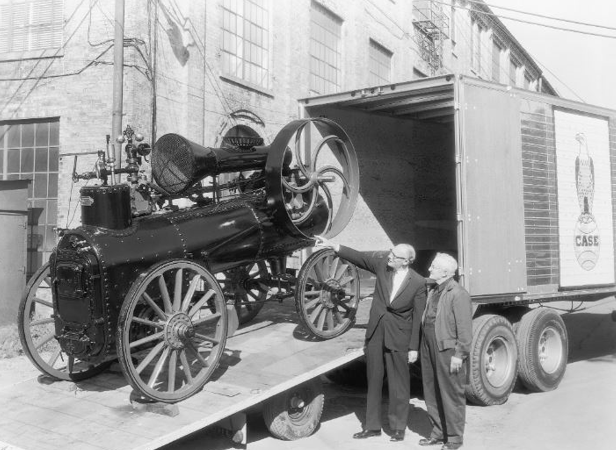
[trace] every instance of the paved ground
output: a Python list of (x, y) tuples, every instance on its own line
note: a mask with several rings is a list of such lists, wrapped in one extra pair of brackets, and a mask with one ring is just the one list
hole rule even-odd
[[(464, 449), (483, 450), (614, 450), (613, 432), (616, 428), (616, 324), (613, 320), (616, 300), (610, 298), (599, 302), (582, 304), (584, 310), (564, 315), (570, 338), (569, 364), (564, 379), (557, 390), (545, 393), (529, 393), (520, 388), (515, 389), (507, 403), (499, 406), (486, 407), (468, 406), (467, 411), (467, 425)], [(360, 430), (365, 408), (365, 390), (361, 388), (329, 384), (326, 391), (327, 399), (320, 428), (310, 437), (296, 441), (281, 441), (271, 437), (258, 413), (248, 417), (248, 450), (303, 450), (316, 449), (359, 450), (363, 449), (380, 450), (399, 448), (420, 449), (416, 441), (429, 434), (430, 429), (424, 403), (416, 391), (411, 400), (412, 406), (406, 438), (403, 443), (390, 443), (387, 435), (362, 441), (353, 440), (350, 435)], [(198, 450), (202, 449), (221, 450), (234, 448), (229, 439), (217, 435), (215, 430), (209, 429), (182, 442), (168, 446), (164, 450)], [(551, 304), (562, 308), (571, 308), (572, 302)]]
[[(611, 450), (615, 447), (612, 436), (616, 426), (616, 324), (613, 320), (616, 300), (609, 298), (599, 302), (582, 305), (583, 310), (563, 316), (569, 332), (570, 343), (569, 362), (564, 380), (556, 391), (538, 394), (526, 392), (520, 388), (516, 388), (507, 403), (501, 406), (485, 407), (469, 406), (467, 412), (467, 429), (464, 449), (488, 450)], [(418, 391), (414, 390), (406, 440), (402, 443), (390, 443), (387, 436), (362, 441), (352, 440), (351, 435), (360, 429), (365, 407), (365, 391), (364, 387), (343, 386), (330, 383), (326, 385), (326, 405), (320, 428), (310, 437), (296, 441), (281, 441), (270, 436), (259, 414), (250, 414), (248, 425), (248, 450), (293, 450), (326, 449), (346, 450), (407, 448), (418, 449), (417, 441), (430, 432), (424, 403)], [(164, 450), (224, 450), (234, 448), (233, 443), (216, 428), (210, 428), (175, 444), (167, 446)], [(0, 360), (0, 389), (36, 376), (38, 372), (25, 357)], [(573, 305), (569, 302), (550, 305), (568, 309)], [(0, 435), (0, 450), (10, 449), (2, 445)]]

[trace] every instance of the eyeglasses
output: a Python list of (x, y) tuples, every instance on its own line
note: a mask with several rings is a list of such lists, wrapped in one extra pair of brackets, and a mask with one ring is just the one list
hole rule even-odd
[(390, 250), (389, 255), (391, 257), (393, 257), (393, 259), (397, 259), (402, 260), (408, 259), (409, 258), (403, 257), (398, 256), (393, 253), (393, 250)]

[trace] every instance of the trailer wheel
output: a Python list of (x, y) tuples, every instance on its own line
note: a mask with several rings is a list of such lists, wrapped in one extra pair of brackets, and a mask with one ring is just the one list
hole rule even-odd
[(79, 360), (65, 353), (55, 338), (54, 312), (49, 262), (38, 269), (27, 284), (20, 302), (18, 313), (18, 330), (22, 347), (24, 352), (34, 365), (43, 373), (59, 380), (72, 381), (78, 381), (86, 379), (98, 374), (110, 366), (111, 361), (104, 362), (94, 365)]
[(200, 264), (187, 260), (172, 260), (157, 264), (139, 276), (127, 293), (120, 312), (116, 337), (119, 360), (124, 375), (133, 388), (144, 397), (157, 401), (172, 403), (186, 399), (201, 390), (216, 368), (223, 354), (227, 336), (227, 310), (222, 290), (213, 275)]
[(233, 296), (240, 326), (247, 323), (256, 317), (263, 306), (268, 297), (269, 287), (266, 283), (269, 277), (267, 266), (263, 260), (258, 262), (249, 264), (220, 272), (215, 275), (225, 294)]
[(478, 317), (473, 320), (473, 336), (470, 357), (470, 370), (469, 383), (466, 389), (466, 396), (469, 401), (478, 405), (485, 406), (502, 404), (506, 402), (514, 386), (517, 374), (517, 356), (518, 352), (516, 339), (510, 322), (502, 316), (489, 314)]
[(264, 403), (262, 414), (266, 425), (273, 436), (283, 440), (295, 440), (309, 436), (315, 431), (320, 421), (324, 405), (324, 395), (320, 379), (314, 379), (275, 396)]
[(295, 303), (299, 318), (304, 327), (315, 337), (319, 339), (329, 339), (339, 336), (348, 330), (354, 323), (359, 301), (359, 295), (360, 291), (358, 270), (354, 265), (338, 257), (333, 250), (325, 249), (312, 254), (301, 267), (298, 277), (297, 287), (295, 293)]
[(517, 336), (519, 351), (519, 374), (521, 382), (531, 391), (542, 392), (556, 389), (563, 377), (566, 369), (568, 352), (568, 337), (566, 328), (562, 319), (559, 314), (552, 310), (543, 308), (538, 308), (530, 311), (522, 317), (517, 328)]

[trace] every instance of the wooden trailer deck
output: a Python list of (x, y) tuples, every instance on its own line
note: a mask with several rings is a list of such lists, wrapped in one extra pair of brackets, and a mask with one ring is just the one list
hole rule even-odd
[(244, 410), (292, 387), (362, 356), (363, 339), (370, 300), (364, 300), (359, 304), (357, 325), (340, 337), (327, 341), (316, 342), (306, 338), (297, 322), (297, 318), (292, 299), (281, 303), (267, 303), (258, 316), (229, 339), (220, 366), (201, 392), (188, 399), (173, 406), (159, 404), (147, 406), (130, 402), (132, 389), (123, 376), (117, 363), (104, 373), (79, 383), (47, 380), (42, 376), (24, 381), (0, 391), (0, 399), (4, 412), (0, 418), (0, 448), (31, 450), (79, 450), (156, 449)]

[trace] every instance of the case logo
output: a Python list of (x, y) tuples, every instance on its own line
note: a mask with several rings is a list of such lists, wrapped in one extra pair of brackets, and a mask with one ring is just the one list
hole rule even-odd
[(577, 196), (580, 213), (574, 231), (574, 247), (576, 258), (580, 266), (585, 270), (590, 271), (595, 267), (599, 258), (600, 250), (600, 238), (599, 229), (592, 211), (595, 188), (595, 176), (593, 160), (589, 153), (586, 137), (584, 133), (577, 133), (575, 137), (578, 143), (578, 154), (575, 160), (575, 171)]

